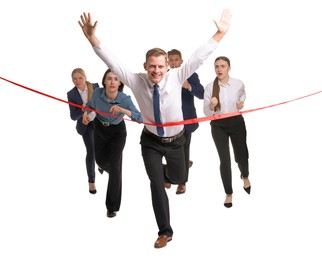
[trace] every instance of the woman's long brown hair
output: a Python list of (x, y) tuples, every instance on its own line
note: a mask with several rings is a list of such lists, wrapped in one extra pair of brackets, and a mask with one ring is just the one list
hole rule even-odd
[[(218, 82), (218, 77), (216, 77), (213, 84), (213, 88), (212, 97), (216, 97), (218, 101), (218, 104), (215, 106), (214, 111), (216, 111), (220, 110), (220, 101), (219, 94), (220, 90)], [(227, 62), (230, 68), (230, 61), (227, 57), (223, 56), (220, 56), (215, 59), (215, 63), (219, 60), (223, 60)]]

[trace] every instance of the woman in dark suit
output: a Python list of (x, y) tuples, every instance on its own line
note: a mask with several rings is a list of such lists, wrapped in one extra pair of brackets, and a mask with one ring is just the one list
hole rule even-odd
[[(76, 129), (78, 133), (82, 136), (86, 149), (86, 166), (88, 178), (89, 187), (89, 191), (92, 195), (96, 193), (95, 178), (95, 163), (94, 140), (94, 126), (93, 121), (87, 125), (82, 123), (82, 119), (84, 111), (82, 108), (69, 104), (70, 116), (72, 120), (77, 121), (76, 125)], [(91, 83), (87, 81), (86, 74), (82, 68), (75, 68), (72, 72), (71, 76), (73, 82), (75, 86), (67, 93), (68, 102), (79, 105), (85, 107), (91, 96), (94, 89), (99, 87), (98, 83)]]

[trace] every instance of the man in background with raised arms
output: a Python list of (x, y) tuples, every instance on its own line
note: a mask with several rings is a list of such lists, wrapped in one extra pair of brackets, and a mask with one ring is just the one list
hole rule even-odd
[[(196, 109), (194, 103), (194, 97), (201, 99), (203, 99), (204, 93), (204, 87), (200, 82), (198, 74), (195, 72), (182, 84), (182, 105), (183, 119), (186, 120), (192, 119), (197, 117)], [(177, 187), (176, 194), (181, 194), (185, 193), (186, 189), (186, 183), (188, 180), (189, 173), (189, 169), (193, 163), (190, 159), (190, 152), (191, 134), (199, 127), (199, 123), (192, 123), (190, 124), (185, 124), (184, 127), (185, 131), (184, 135), (186, 140), (184, 145), (185, 163), (186, 171), (186, 175), (183, 183), (180, 183)], [(182, 55), (180, 51), (176, 49), (173, 49), (167, 52), (170, 68), (177, 68), (181, 66), (183, 62)], [(172, 184), (166, 181), (165, 187), (170, 188)]]

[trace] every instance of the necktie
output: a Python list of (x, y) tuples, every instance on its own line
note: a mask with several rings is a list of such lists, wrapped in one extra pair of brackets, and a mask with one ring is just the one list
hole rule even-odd
[[(160, 97), (158, 87), (160, 87), (156, 84), (152, 87), (154, 87), (153, 98), (153, 104), (154, 116), (156, 124), (162, 124), (160, 117), (160, 106), (159, 101), (160, 103)], [(164, 131), (163, 127), (157, 127), (157, 132), (159, 136), (163, 136), (164, 135)]]

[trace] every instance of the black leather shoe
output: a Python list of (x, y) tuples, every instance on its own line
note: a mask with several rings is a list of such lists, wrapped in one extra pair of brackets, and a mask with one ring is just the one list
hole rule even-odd
[(111, 211), (108, 211), (107, 213), (107, 217), (111, 218), (116, 216), (116, 213)]
[(104, 171), (102, 168), (98, 167), (98, 170), (102, 175)]

